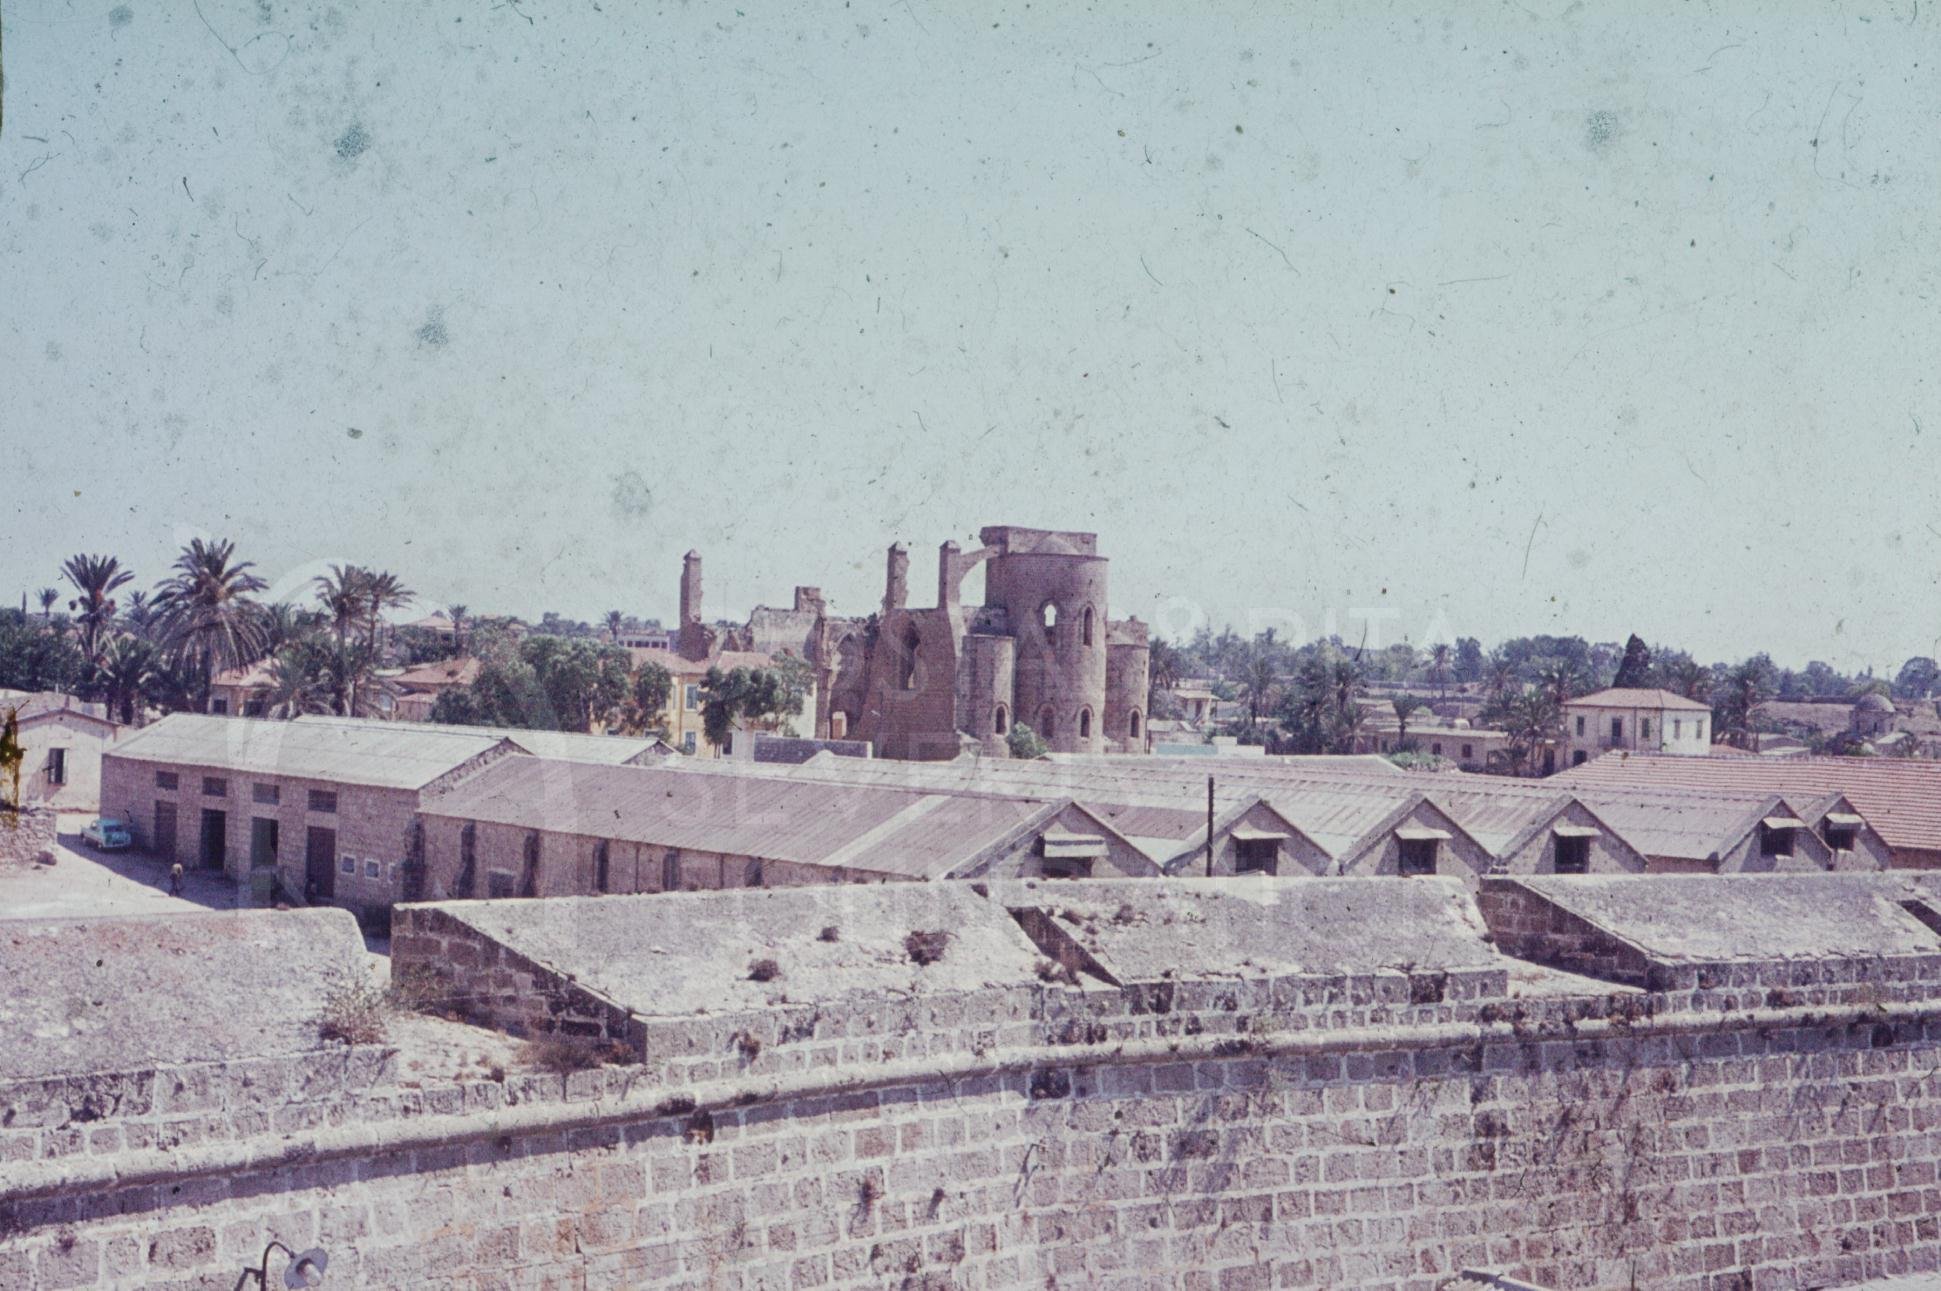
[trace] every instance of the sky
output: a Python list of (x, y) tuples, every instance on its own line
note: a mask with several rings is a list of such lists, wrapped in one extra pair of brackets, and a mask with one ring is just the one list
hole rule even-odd
[(335, 560), (394, 569), (431, 604), (489, 613), (673, 616), (681, 553), (704, 553), (709, 617), (737, 618), (814, 583), (846, 614), (877, 606), (887, 544), (911, 544), (913, 587), (928, 593), (935, 545), (1001, 523), (1094, 531), (1112, 563), (1112, 608), (1178, 637), (1201, 622), (1375, 641), (1558, 632), (1856, 669), (1941, 651), (1941, 143), (1941, 6), (1893, 3), (1111, 4), (634, 4), (619, 0), (295, 4), (280, 0), (5, 0), (0, 158), (0, 595), (50, 585), (71, 552), (113, 552), (151, 581), (190, 536), (230, 537), (283, 595)]

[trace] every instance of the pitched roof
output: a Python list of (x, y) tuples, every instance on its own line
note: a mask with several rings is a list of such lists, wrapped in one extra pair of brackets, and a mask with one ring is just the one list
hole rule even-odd
[(1794, 794), (1842, 792), (1892, 848), (1941, 850), (1941, 760), (1832, 757), (1758, 758), (1611, 753), (1597, 757), (1554, 778), (1581, 794), (1598, 788), (1723, 790)]
[(476, 682), (483, 668), (483, 662), (476, 658), (467, 656), (421, 664), (398, 675), (392, 679), (400, 687), (430, 687), (467, 686)]
[(105, 705), (81, 700), (64, 692), (32, 692), (0, 690), (0, 715), (9, 710), (15, 712), (17, 723), (22, 724), (56, 715), (78, 718), (111, 726), (117, 725), (106, 714)]
[(612, 764), (630, 763), (661, 748), (659, 739), (649, 736), (627, 736), (421, 722), (400, 724), (378, 719), (347, 718), (329, 715), (307, 715), (295, 719), (301, 723), (327, 723), (348, 728), (372, 728), (432, 734), (458, 734), (508, 740), (522, 751), (538, 757)]
[(1655, 688), (1609, 688), (1597, 692), (1569, 699), (1565, 706), (1671, 709), (1710, 712), (1709, 705), (1690, 699), (1671, 691)]
[(1042, 799), (933, 795), (898, 789), (792, 781), (781, 777), (700, 775), (663, 766), (640, 767), (506, 758), (424, 805), (426, 814), (598, 838), (914, 878), (944, 878), (1051, 805)]
[(501, 746), (509, 753), (517, 747), (500, 732), (445, 731), (425, 724), (329, 720), (279, 721), (180, 713), (167, 716), (104, 752), (104, 758), (124, 758), (384, 788), (419, 789)]
[(274, 684), (275, 657), (266, 657), (241, 667), (224, 670), (215, 674), (211, 681), (212, 686), (255, 688), (266, 688)]

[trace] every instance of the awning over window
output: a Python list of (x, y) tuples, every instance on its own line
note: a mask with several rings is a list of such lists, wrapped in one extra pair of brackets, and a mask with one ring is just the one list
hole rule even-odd
[(1601, 836), (1602, 831), (1594, 827), (1569, 824), (1557, 825), (1553, 830), (1554, 835), (1561, 838), (1595, 838)]
[(1404, 841), (1447, 841), (1452, 835), (1447, 831), (1431, 828), (1412, 826), (1404, 826), (1395, 830), (1395, 836)]
[(1865, 819), (1861, 815), (1849, 813), (1829, 812), (1824, 818), (1827, 823), (1839, 827), (1858, 827), (1865, 824)]
[(1762, 823), (1766, 828), (1775, 830), (1802, 829), (1807, 827), (1804, 821), (1792, 816), (1775, 815), (1764, 818)]
[(1271, 842), (1278, 843), (1288, 841), (1289, 834), (1243, 827), (1234, 829), (1231, 836), (1237, 841), (1246, 842)]

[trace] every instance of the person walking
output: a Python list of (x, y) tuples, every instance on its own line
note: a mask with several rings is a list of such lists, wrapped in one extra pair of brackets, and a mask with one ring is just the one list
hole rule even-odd
[(169, 873), (169, 891), (171, 896), (180, 896), (183, 890), (184, 876), (184, 867), (179, 861), (172, 864)]

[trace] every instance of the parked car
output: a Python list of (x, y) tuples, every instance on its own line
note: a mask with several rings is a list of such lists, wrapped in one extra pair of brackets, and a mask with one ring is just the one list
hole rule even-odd
[(132, 844), (132, 836), (124, 822), (114, 818), (101, 817), (93, 820), (82, 831), (83, 840), (97, 849), (105, 851), (116, 851), (128, 849)]

